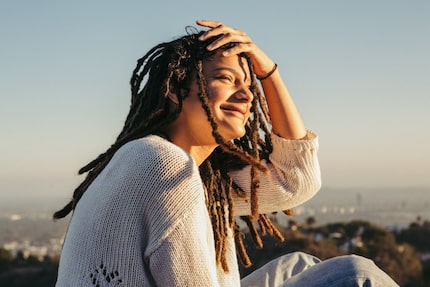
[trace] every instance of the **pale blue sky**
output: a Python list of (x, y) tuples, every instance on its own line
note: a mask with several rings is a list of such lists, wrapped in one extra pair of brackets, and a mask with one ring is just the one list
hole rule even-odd
[(0, 128), (2, 136), (0, 144), (0, 192), (16, 194), (58, 194), (68, 198), (74, 186), (83, 179), (75, 175), (79, 168), (110, 146), (121, 129), (129, 106), (129, 77), (137, 59), (153, 46), (184, 34), (186, 25), (193, 25), (196, 19), (217, 20), (246, 31), (277, 63), (307, 125), (320, 135), (320, 156), (324, 187), (430, 187), (429, 115), (430, 99), (430, 1), (367, 0), (357, 1), (334, 0), (314, 1), (158, 1), (37, 1), (1, 0), (0, 5)]

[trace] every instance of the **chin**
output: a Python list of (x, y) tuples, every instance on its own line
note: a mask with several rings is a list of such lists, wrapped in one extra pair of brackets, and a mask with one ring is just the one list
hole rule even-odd
[(242, 132), (237, 136), (234, 138), (241, 138), (242, 137), (247, 133), (244, 131)]
[(243, 137), (246, 133), (246, 132), (244, 129), (243, 131), (231, 133), (226, 134), (224, 133), (221, 134), (223, 138), (227, 141), (229, 141), (239, 138)]

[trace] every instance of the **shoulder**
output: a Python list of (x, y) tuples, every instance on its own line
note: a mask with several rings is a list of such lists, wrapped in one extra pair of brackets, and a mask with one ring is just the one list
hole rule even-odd
[[(191, 156), (179, 147), (157, 136), (151, 135), (139, 139), (131, 141), (123, 145), (115, 154), (103, 171), (99, 176), (97, 181), (106, 184), (112, 184), (121, 186), (121, 189), (126, 189), (130, 191), (148, 194), (164, 193), (168, 190), (173, 189), (183, 182), (192, 180), (192, 182), (199, 181), (200, 179), (198, 168)], [(149, 189), (152, 193), (146, 193)]]
[(122, 173), (127, 175), (127, 178), (131, 179), (138, 184), (144, 182), (147, 187), (151, 186), (152, 191), (155, 189), (165, 193), (172, 189), (176, 189), (184, 183), (193, 184), (201, 181), (198, 168), (192, 157), (182, 149), (174, 144), (158, 136), (150, 135), (140, 139), (134, 140), (126, 144), (119, 149), (112, 160), (112, 165), (118, 168), (122, 169)]
[(149, 159), (157, 159), (161, 160), (166, 159), (170, 159), (174, 158), (180, 160), (192, 160), (191, 156), (179, 147), (172, 143), (158, 136), (154, 135), (148, 135), (148, 136), (138, 139), (129, 142), (122, 146), (117, 152), (119, 156), (127, 154), (129, 155), (136, 156), (140, 159), (142, 158)]
[(156, 135), (151, 135), (131, 141), (125, 144), (117, 151), (112, 159), (112, 164), (115, 165), (127, 166), (137, 171), (148, 170), (155, 172), (167, 171), (172, 172), (176, 169), (193, 169), (195, 165), (193, 158), (186, 152), (174, 144)]
[(138, 194), (134, 198), (140, 202), (140, 207), (145, 215), (144, 221), (150, 235), (151, 249), (156, 248), (165, 237), (179, 224), (183, 223), (184, 218), (188, 217), (190, 211), (201, 205), (205, 208), (204, 192), (198, 168), (191, 156), (179, 147), (157, 136), (151, 135), (128, 143), (118, 150), (117, 160), (122, 160), (121, 166), (125, 166), (127, 170), (124, 174), (128, 184), (132, 187), (133, 193)]
[(103, 181), (117, 185), (123, 192), (127, 191), (135, 199), (144, 203), (148, 212), (154, 212), (158, 214), (161, 210), (174, 208), (183, 211), (185, 207), (190, 205), (197, 197), (201, 196), (203, 190), (200, 176), (198, 168), (193, 159), (188, 153), (172, 143), (160, 137), (154, 135), (150, 135), (139, 139), (131, 141), (122, 146), (115, 154), (111, 161), (105, 169), (103, 173)]

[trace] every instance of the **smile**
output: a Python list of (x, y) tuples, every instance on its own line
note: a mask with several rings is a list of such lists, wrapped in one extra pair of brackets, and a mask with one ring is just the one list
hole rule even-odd
[(248, 110), (247, 106), (241, 105), (225, 105), (220, 107), (222, 108), (221, 109), (225, 111), (229, 111), (236, 112), (240, 113), (244, 115), (246, 114)]
[(221, 109), (225, 112), (232, 115), (241, 118), (239, 119), (244, 119), (247, 113), (248, 109), (246, 106), (228, 105), (224, 105), (226, 106), (221, 106)]

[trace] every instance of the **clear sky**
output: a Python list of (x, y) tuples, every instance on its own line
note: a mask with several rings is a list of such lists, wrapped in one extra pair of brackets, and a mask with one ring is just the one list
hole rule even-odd
[(366, 0), (357, 1), (335, 0), (294, 1), (290, 0), (242, 1), (223, 0), (215, 1), (82, 1), (40, 0), (36, 1), (2, 0), (0, 4), (0, 194), (58, 194), (66, 198), (83, 178), (76, 175), (79, 168), (109, 147), (121, 129), (129, 107), (129, 78), (137, 60), (152, 46), (184, 34), (186, 25), (194, 25), (196, 19), (218, 20), (245, 31), (276, 61), (308, 127), (320, 135), (320, 157), (324, 186), (340, 188), (355, 187), (430, 187), (430, 114), (430, 1)]

